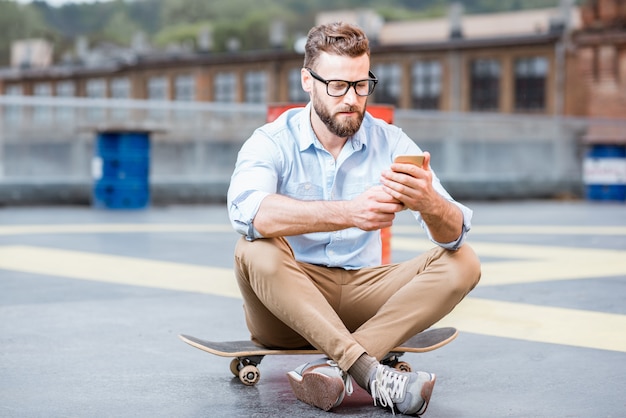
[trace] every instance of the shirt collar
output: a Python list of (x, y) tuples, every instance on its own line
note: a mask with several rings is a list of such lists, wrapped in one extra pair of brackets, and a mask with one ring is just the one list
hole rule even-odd
[[(310, 115), (312, 110), (312, 105), (310, 101), (301, 113), (302, 117), (300, 121), (299, 147), (301, 152), (316, 144), (321, 147), (321, 145), (314, 132), (311, 125)], [(367, 145), (367, 136), (365, 133), (364, 125), (368, 122), (369, 114), (366, 112), (362, 125), (355, 135), (352, 136), (348, 141), (354, 151), (360, 150)]]

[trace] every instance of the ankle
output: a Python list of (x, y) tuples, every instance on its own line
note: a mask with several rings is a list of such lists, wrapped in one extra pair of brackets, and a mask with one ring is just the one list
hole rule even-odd
[(364, 389), (369, 390), (369, 386), (371, 378), (375, 373), (377, 367), (379, 363), (374, 357), (370, 356), (366, 353), (363, 353), (357, 360), (349, 369), (348, 372), (360, 387)]

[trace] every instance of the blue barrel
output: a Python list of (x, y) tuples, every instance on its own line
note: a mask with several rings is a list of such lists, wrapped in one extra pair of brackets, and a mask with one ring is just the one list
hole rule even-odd
[(150, 147), (149, 132), (139, 131), (105, 131), (97, 133), (97, 139), (94, 149), (94, 156), (92, 166), (92, 172), (94, 180), (93, 191), (93, 205), (98, 208), (117, 209), (140, 209), (148, 206), (150, 199), (149, 181)]
[(607, 201), (626, 201), (626, 146), (622, 145), (593, 145), (589, 150), (585, 159), (583, 172), (587, 198), (590, 200)]

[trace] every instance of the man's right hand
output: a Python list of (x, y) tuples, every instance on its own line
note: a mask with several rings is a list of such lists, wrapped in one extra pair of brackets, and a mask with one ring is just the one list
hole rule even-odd
[(367, 231), (378, 230), (391, 226), (395, 218), (395, 214), (405, 209), (404, 205), (399, 201), (384, 191), (382, 186), (374, 186), (355, 198), (349, 202), (348, 207), (352, 217), (352, 223), (358, 228)]

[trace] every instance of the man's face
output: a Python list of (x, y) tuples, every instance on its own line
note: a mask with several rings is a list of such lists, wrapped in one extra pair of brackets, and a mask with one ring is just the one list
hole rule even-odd
[[(347, 93), (340, 97), (332, 97), (327, 94), (326, 85), (318, 80), (310, 79), (312, 104), (314, 111), (330, 132), (339, 137), (344, 138), (353, 136), (359, 129), (363, 120), (368, 96), (358, 96), (352, 86)], [(366, 54), (357, 58), (330, 55), (323, 53), (320, 57), (313, 71), (326, 80), (336, 80), (355, 81), (369, 78), (369, 58)]]

